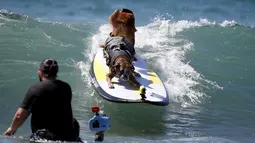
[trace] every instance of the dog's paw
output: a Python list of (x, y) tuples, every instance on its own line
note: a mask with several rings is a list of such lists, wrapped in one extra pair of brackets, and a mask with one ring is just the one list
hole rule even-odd
[(110, 89), (114, 89), (114, 88), (113, 84), (108, 84), (108, 86)]

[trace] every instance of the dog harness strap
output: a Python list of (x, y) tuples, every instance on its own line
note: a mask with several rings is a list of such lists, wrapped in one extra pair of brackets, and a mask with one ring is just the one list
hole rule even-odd
[(126, 42), (121, 42), (120, 43), (119, 47), (122, 51), (123, 49), (128, 55), (130, 60), (132, 57), (132, 56), (128, 49), (127, 50), (127, 46), (126, 43), (127, 43), (126, 39), (124, 39), (122, 40)]
[(110, 58), (110, 64), (112, 67), (115, 63), (115, 61), (118, 57), (123, 56), (121, 57), (126, 57), (128, 60), (130, 64), (131, 62), (129, 55), (123, 50), (114, 50), (108, 53), (112, 53), (110, 55), (111, 60)]
[(117, 57), (121, 56), (126, 57), (128, 58), (130, 63), (131, 63), (132, 55), (136, 54), (135, 53), (135, 50), (133, 45), (126, 39), (124, 37), (118, 36), (114, 36), (111, 32), (105, 42), (105, 47), (104, 49), (108, 56), (107, 57), (109, 58), (106, 58), (107, 64), (109, 66), (115, 65), (114, 64), (114, 63)]

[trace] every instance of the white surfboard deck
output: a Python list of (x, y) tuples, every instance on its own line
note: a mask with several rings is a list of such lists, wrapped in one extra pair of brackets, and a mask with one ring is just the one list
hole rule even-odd
[(149, 68), (149, 66), (146, 61), (139, 56), (140, 55), (135, 55), (137, 61), (134, 61), (133, 64), (135, 68), (135, 71), (141, 74), (141, 77), (136, 77), (137, 81), (143, 85), (146, 89), (146, 95), (145, 93), (146, 99), (142, 100), (139, 89), (135, 88), (134, 87), (131, 82), (127, 82), (117, 79), (119, 78), (114, 77), (112, 80), (114, 86), (113, 90), (109, 88), (106, 80), (106, 75), (109, 71), (109, 67), (106, 65), (106, 61), (104, 57), (103, 56), (103, 50), (102, 48), (98, 48), (98, 50), (93, 59), (90, 70), (90, 74), (92, 81), (93, 86), (94, 85), (95, 89), (103, 98), (113, 102), (132, 103), (152, 103), (150, 104), (165, 106), (169, 104), (169, 100), (167, 92), (161, 80), (156, 73)]

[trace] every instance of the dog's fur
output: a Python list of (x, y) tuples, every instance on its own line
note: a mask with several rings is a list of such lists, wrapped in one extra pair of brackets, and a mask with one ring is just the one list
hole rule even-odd
[[(112, 34), (116, 36), (122, 36), (126, 38), (130, 42), (134, 45), (135, 43), (135, 32), (137, 31), (135, 27), (133, 26), (135, 25), (130, 25), (127, 20), (122, 21), (119, 17), (120, 17), (120, 13), (121, 14), (119, 9), (115, 10), (109, 17), (109, 23), (112, 25), (113, 29)], [(133, 17), (133, 21), (135, 21), (134, 16)]]
[(133, 65), (130, 64), (126, 58), (127, 57), (118, 57), (116, 60), (115, 65), (111, 67), (109, 67), (109, 73), (107, 73), (107, 81), (109, 88), (114, 88), (113, 83), (112, 85), (111, 79), (115, 76), (119, 74), (121, 70), (124, 70), (128, 72), (124, 73), (128, 75), (126, 76), (129, 76), (129, 80), (133, 83), (135, 87), (140, 87), (140, 83), (135, 79), (135, 76), (140, 76), (140, 74), (136, 73), (134, 70)]
[[(128, 72), (129, 73), (124, 73), (128, 75), (129, 75), (129, 79), (135, 86), (139, 88), (141, 84), (136, 80), (135, 76), (141, 77), (141, 75), (139, 73), (135, 72), (134, 65), (133, 67), (132, 62), (134, 59), (134, 55), (132, 55), (131, 63), (128, 61), (130, 60), (125, 57), (117, 57), (117, 59), (115, 61), (115, 65), (111, 66), (109, 66), (109, 73), (107, 73), (107, 81), (109, 88), (114, 88), (113, 84), (112, 84), (111, 80), (113, 77), (118, 75), (121, 70)], [(109, 22), (112, 26), (113, 28), (112, 35), (116, 36), (120, 36), (125, 37), (128, 41), (134, 45), (135, 43), (135, 34), (136, 30), (134, 26), (131, 26), (125, 23), (118, 21), (119, 13), (120, 15), (120, 11), (121, 10), (117, 9), (109, 16)], [(104, 48), (104, 46), (102, 43), (99, 47)]]

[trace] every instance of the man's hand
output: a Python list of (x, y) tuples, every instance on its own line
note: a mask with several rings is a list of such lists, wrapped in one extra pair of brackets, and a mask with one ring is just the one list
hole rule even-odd
[(16, 130), (15, 132), (12, 128), (9, 127), (4, 134), (6, 136), (10, 136), (14, 134), (15, 134)]
[(4, 134), (4, 135), (9, 136), (13, 135), (16, 131), (24, 122), (30, 114), (30, 112), (22, 108), (19, 108), (13, 118), (11, 126), (10, 126)]

